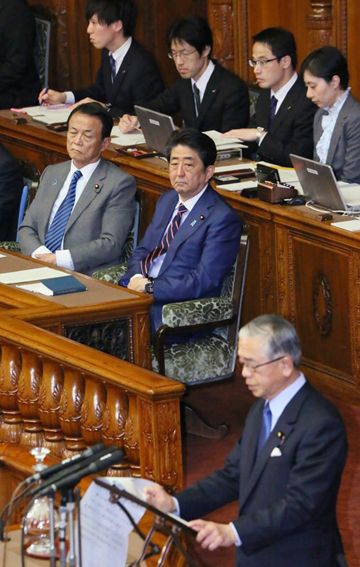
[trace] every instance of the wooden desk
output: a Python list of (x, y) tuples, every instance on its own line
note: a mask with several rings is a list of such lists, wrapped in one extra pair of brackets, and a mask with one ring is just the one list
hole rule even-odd
[[(0, 313), (26, 321), (43, 328), (137, 364), (150, 369), (149, 308), (152, 302), (151, 297), (100, 281), (76, 272), (76, 277), (87, 286), (86, 292), (49, 297), (20, 290), (14, 286), (0, 285)], [(5, 251), (6, 257), (0, 259), (0, 273), (23, 270), (47, 266), (47, 264), (18, 254)]]

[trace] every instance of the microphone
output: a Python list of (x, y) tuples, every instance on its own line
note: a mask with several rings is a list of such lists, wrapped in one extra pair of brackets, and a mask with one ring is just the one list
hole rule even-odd
[(81, 468), (80, 470), (72, 474), (69, 474), (48, 486), (40, 490), (39, 496), (45, 496), (55, 492), (60, 489), (71, 488), (74, 486), (85, 476), (99, 472), (122, 460), (124, 457), (124, 452), (120, 449), (116, 449), (116, 450), (103, 456)]
[(42, 479), (45, 479), (59, 471), (63, 471), (70, 467), (77, 462), (81, 462), (86, 459), (96, 454), (105, 448), (103, 443), (99, 443), (88, 448), (81, 453), (69, 458), (64, 460), (59, 463), (52, 466), (39, 471), (28, 477), (24, 481), (25, 486), (33, 483)]
[(69, 466), (66, 467), (65, 470), (61, 470), (56, 473), (52, 475), (46, 480), (44, 482), (28, 491), (26, 495), (32, 497), (34, 496), (52, 484), (57, 482), (63, 478), (75, 473), (90, 464), (97, 461), (101, 457), (108, 454), (111, 454), (117, 450), (116, 447), (110, 446), (103, 446), (96, 454), (89, 457), (85, 459), (77, 460)]

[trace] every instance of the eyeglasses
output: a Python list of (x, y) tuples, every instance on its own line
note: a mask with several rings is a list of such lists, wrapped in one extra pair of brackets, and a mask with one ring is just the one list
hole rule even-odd
[(280, 360), (284, 358), (286, 356), (284, 355), (274, 359), (261, 363), (255, 365), (244, 362), (242, 362), (244, 368), (245, 367), (249, 369), (249, 370), (254, 371), (264, 366), (271, 364)]
[(275, 58), (267, 59), (261, 59), (257, 60), (251, 59), (248, 60), (248, 64), (253, 68), (255, 68), (257, 65), (261, 67), (265, 66), (268, 63), (277, 60), (279, 61), (281, 59), (277, 57), (273, 57)]
[(189, 57), (197, 51), (195, 48), (194, 50), (190, 51), (183, 50), (177, 51), (172, 51), (168, 52), (168, 55), (169, 59), (175, 60), (181, 58), (181, 59), (185, 59)]

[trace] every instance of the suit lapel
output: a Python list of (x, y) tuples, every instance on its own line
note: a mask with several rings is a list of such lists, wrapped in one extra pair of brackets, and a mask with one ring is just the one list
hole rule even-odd
[(203, 224), (208, 218), (214, 202), (214, 197), (208, 185), (207, 189), (188, 215), (178, 231), (165, 256), (159, 275), (163, 273), (172, 262), (177, 250), (182, 243), (193, 235)]
[[(246, 485), (241, 482), (241, 491), (240, 496), (241, 506), (243, 506), (252, 493), (271, 458), (281, 458), (281, 456), (277, 457), (271, 457), (272, 452), (276, 447), (280, 452), (282, 447), (290, 436), (292, 431), (296, 425), (301, 407), (310, 390), (310, 386), (307, 382), (289, 403), (273, 429), (268, 439), (255, 461), (252, 469), (249, 475), (245, 480)], [(259, 406), (258, 412), (254, 414), (252, 425), (255, 431), (260, 432), (260, 427), (263, 404)], [(256, 452), (257, 439), (256, 437), (254, 444)], [(249, 455), (254, 456), (254, 447)]]
[(348, 97), (341, 109), (337, 119), (335, 125), (331, 138), (327, 156), (326, 159), (327, 163), (332, 163), (338, 144), (343, 132), (343, 123), (345, 118), (351, 111), (352, 102), (351, 95), (348, 95)]
[(273, 120), (272, 124), (270, 128), (271, 133), (274, 134), (279, 127), (286, 121), (288, 116), (292, 115), (294, 107), (295, 107), (299, 89), (298, 85), (299, 78), (287, 94)]
[(221, 83), (219, 75), (219, 68), (216, 64), (212, 74), (211, 75), (205, 90), (203, 99), (200, 106), (200, 111), (197, 119), (200, 125), (209, 108), (212, 104), (217, 95), (219, 88), (220, 90)]
[[(112, 98), (119, 89), (121, 84), (124, 80), (127, 74), (134, 52), (136, 49), (135, 44), (133, 39), (130, 47), (124, 58), (116, 75), (114, 82), (112, 82), (111, 77), (111, 69), (109, 55), (107, 52), (107, 60), (106, 64), (108, 72), (106, 74), (109, 92), (111, 93)], [(134, 60), (132, 63), (134, 64)]]
[(46, 218), (44, 218), (44, 224), (43, 226), (44, 232), (42, 236), (43, 241), (47, 231), (51, 214), (56, 200), (58, 196), (61, 189), (62, 188), (69, 173), (71, 165), (70, 161), (64, 163), (59, 166), (59, 173), (50, 178), (44, 198), (44, 210), (48, 210), (48, 214)]

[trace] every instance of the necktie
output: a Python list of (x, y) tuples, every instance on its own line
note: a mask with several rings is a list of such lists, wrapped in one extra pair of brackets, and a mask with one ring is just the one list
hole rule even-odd
[(265, 444), (271, 432), (271, 425), (272, 415), (270, 407), (268, 402), (266, 401), (263, 409), (262, 420), (262, 425), (258, 442), (257, 451), (258, 455)]
[(201, 102), (200, 97), (200, 91), (194, 82), (193, 89), (194, 96), (195, 108), (196, 116), (200, 115), (199, 114)]
[(66, 226), (74, 206), (75, 200), (77, 183), (82, 175), (81, 171), (78, 170), (73, 173), (68, 192), (57, 211), (51, 224), (45, 236), (45, 245), (53, 254), (55, 251), (60, 249)]
[(270, 125), (271, 125), (274, 119), (276, 111), (277, 103), (278, 102), (277, 98), (273, 95), (271, 98), (270, 103)]
[(187, 212), (187, 208), (182, 204), (179, 205), (178, 211), (173, 218), (161, 240), (159, 245), (156, 246), (151, 252), (147, 254), (146, 258), (142, 261), (141, 265), (142, 275), (147, 276), (152, 263), (155, 259), (161, 255), (166, 253), (169, 247), (173, 241), (178, 230), (181, 224), (181, 220), (183, 215)]
[(112, 54), (110, 52), (109, 56), (111, 71), (111, 79), (113, 83), (115, 81), (116, 73), (116, 62)]

